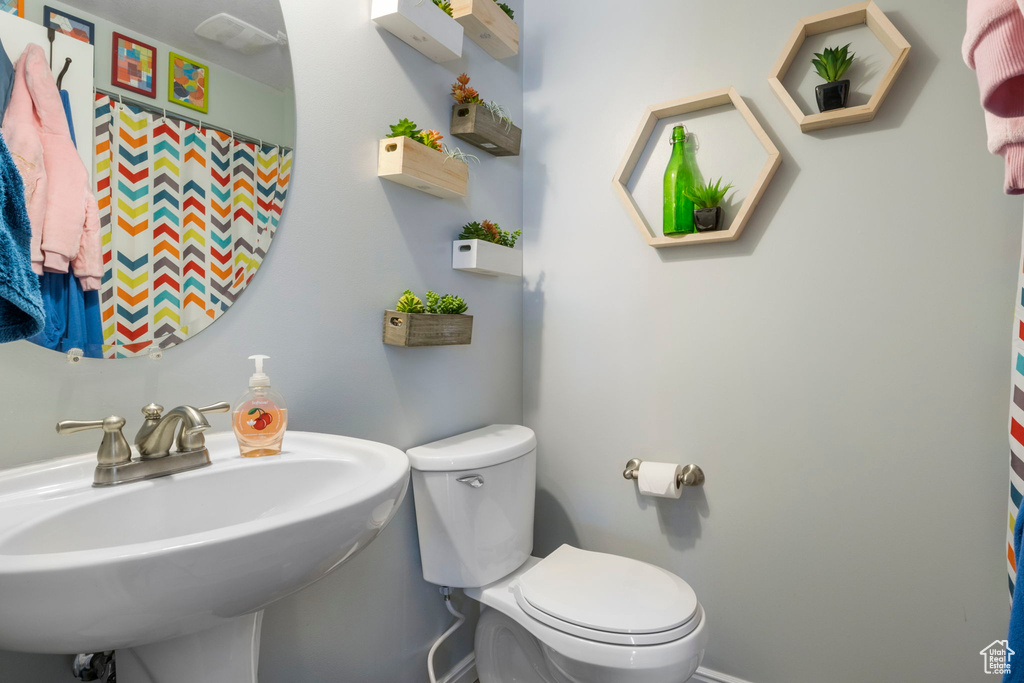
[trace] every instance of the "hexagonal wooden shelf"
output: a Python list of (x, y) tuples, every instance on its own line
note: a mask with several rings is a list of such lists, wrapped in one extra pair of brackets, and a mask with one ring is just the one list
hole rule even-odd
[[(797, 122), (804, 133), (811, 131), (869, 121), (873, 119), (904, 65), (911, 46), (888, 18), (874, 2), (869, 0), (800, 19), (773, 68), (768, 80), (770, 85), (784, 106)], [(787, 91), (782, 82), (807, 37), (859, 25), (866, 24), (893, 59), (867, 104), (814, 114), (806, 114)]]
[[(781, 162), (781, 154), (740, 96), (732, 86), (648, 107), (641, 124), (631, 142), (626, 155), (613, 180), (613, 186), (648, 244), (657, 248), (737, 240)], [(657, 124), (660, 120), (729, 104), (734, 107), (768, 153), (768, 159), (756, 179), (749, 193), (727, 229), (689, 234), (673, 237), (659, 236), (648, 222), (628, 188), (628, 184), (648, 144)]]

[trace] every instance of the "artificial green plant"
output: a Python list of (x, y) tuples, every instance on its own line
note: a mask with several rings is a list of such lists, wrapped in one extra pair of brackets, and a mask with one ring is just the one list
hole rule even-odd
[(484, 101), (475, 88), (469, 85), (470, 77), (467, 73), (462, 73), (451, 87), (451, 95), (457, 104), (479, 104), (488, 110), (495, 119), (505, 124), (506, 132), (514, 125), (510, 112), (505, 106), (492, 101)]
[(460, 297), (448, 294), (441, 295), (429, 290), (426, 295), (427, 302), (425, 306), (423, 301), (410, 290), (406, 290), (396, 304), (396, 311), (406, 313), (449, 314), (462, 314), (468, 310), (468, 304)]
[(399, 299), (396, 305), (397, 312), (412, 313), (423, 313), (425, 312), (422, 300), (410, 290), (405, 290), (403, 294)]
[(451, 17), (453, 14), (453, 9), (449, 0), (433, 0), (433, 3)]
[(429, 147), (438, 151), (443, 151), (443, 145), (439, 142), (444, 137), (440, 132), (432, 130), (419, 130), (414, 122), (406, 118), (402, 118), (397, 125), (390, 125), (391, 133), (386, 137), (390, 138), (403, 137), (408, 137)]
[(815, 53), (815, 57), (811, 61), (819, 76), (829, 83), (839, 81), (854, 61), (855, 53), (848, 53), (849, 43), (842, 47), (825, 48), (823, 53)]
[(480, 222), (474, 222), (468, 223), (463, 227), (458, 239), (462, 240), (477, 239), (489, 242), (514, 249), (517, 240), (522, 234), (522, 230), (517, 230), (513, 232), (505, 231), (497, 224), (488, 220)]
[(439, 131), (431, 130), (420, 130), (414, 122), (404, 117), (396, 124), (390, 126), (391, 133), (387, 135), (388, 138), (407, 137), (445, 154), (450, 159), (466, 162), (473, 160), (479, 162), (479, 158), (472, 154), (463, 152), (458, 148), (451, 149), (440, 142), (444, 137)]
[(732, 183), (721, 187), (722, 177), (713, 183), (708, 182), (681, 189), (681, 193), (688, 199), (693, 202), (697, 209), (705, 209), (720, 206), (729, 190), (733, 188)]

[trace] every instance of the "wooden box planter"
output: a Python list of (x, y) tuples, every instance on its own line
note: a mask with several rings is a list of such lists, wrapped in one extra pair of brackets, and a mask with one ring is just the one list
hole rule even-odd
[(519, 27), (497, 4), (494, 0), (451, 0), (454, 19), (463, 26), (468, 36), (495, 59), (504, 59), (517, 55), (519, 50)]
[(384, 316), (383, 343), (390, 345), (408, 347), (467, 345), (471, 343), (472, 336), (473, 316), (464, 314), (450, 315), (445, 314), (405, 313), (387, 309)]
[(408, 137), (384, 138), (379, 142), (378, 176), (441, 198), (455, 198), (467, 196), (469, 167), (465, 162), (450, 158), (445, 154)]
[(429, 58), (438, 63), (459, 59), (462, 55), (464, 31), (463, 27), (446, 13), (429, 0), (373, 0), (372, 11), (372, 18), (374, 22)]
[(452, 265), (453, 269), (493, 276), (503, 275), (522, 277), (523, 260), (522, 251), (478, 239), (470, 240), (457, 240), (453, 242), (453, 250)]
[(521, 129), (514, 125), (509, 126), (484, 106), (479, 104), (457, 104), (453, 108), (450, 130), (451, 136), (470, 143), (495, 156), (518, 156), (520, 152), (522, 133)]

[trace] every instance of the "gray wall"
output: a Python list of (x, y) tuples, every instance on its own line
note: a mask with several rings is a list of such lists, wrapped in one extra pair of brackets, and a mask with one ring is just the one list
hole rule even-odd
[[(231, 311), (201, 336), (165, 353), (163, 360), (86, 361), (70, 367), (59, 354), (21, 342), (0, 347), (4, 441), (0, 449), (0, 468), (96, 448), (95, 436), (56, 437), (52, 426), (59, 418), (125, 415), (136, 429), (141, 407), (154, 399), (167, 406), (237, 399), (250, 373), (248, 354), (268, 353), (268, 373), (289, 401), (291, 427), (378, 440), (403, 448), (491, 423), (522, 420), (522, 291), (518, 281), (482, 278), (450, 269), (451, 241), (465, 221), (490, 217), (511, 228), (522, 224), (522, 174), (519, 159), (497, 159), (484, 154), (472, 169), (469, 200), (445, 201), (376, 178), (377, 141), (400, 116), (447, 132), (451, 106), (447, 91), (455, 76), (467, 69), (487, 97), (503, 102), (521, 119), (521, 81), (517, 59), (497, 63), (467, 39), (464, 60), (438, 66), (370, 23), (370, 0), (340, 3), (323, 0), (285, 0), (284, 9), (295, 68), (298, 107), (295, 175), (282, 228), (259, 275)], [(421, 579), (411, 496), (373, 545), (319, 584), (268, 609), (265, 622), (260, 681), (339, 681), (382, 683), (426, 681), (426, 649), (451, 621), (435, 589)], [(383, 313), (406, 287), (461, 293), (476, 317), (472, 346), (421, 350), (384, 347), (380, 340)], [(0, 654), (0, 678), (45, 683), (67, 680), (60, 659)], [(441, 672), (472, 649), (470, 628), (438, 661)], [(214, 428), (228, 428), (228, 420), (218, 418)]]
[[(844, 3), (798, 0), (779, 2), (650, 0), (628, 8), (598, 9), (589, 1), (532, 3), (524, 30), (526, 267), (525, 330), (525, 419), (539, 437), (538, 549), (546, 553), (562, 541), (651, 561), (687, 578), (707, 609), (711, 639), (705, 666), (758, 683), (985, 681), (978, 650), (1005, 633), (1008, 612), (1005, 567), (1008, 381), (1015, 278), (1021, 230), (1021, 200), (1001, 195), (1001, 159), (988, 155), (974, 76), (960, 61), (964, 3), (888, 0), (881, 5), (913, 46), (908, 63), (875, 122), (804, 136), (768, 88), (766, 75), (798, 18)], [(739, 242), (656, 251), (644, 244), (610, 187), (611, 178), (647, 105), (728, 85), (737, 87), (784, 154), (783, 165)], [(703, 465), (708, 484), (679, 502), (639, 498), (620, 472), (632, 456)]]

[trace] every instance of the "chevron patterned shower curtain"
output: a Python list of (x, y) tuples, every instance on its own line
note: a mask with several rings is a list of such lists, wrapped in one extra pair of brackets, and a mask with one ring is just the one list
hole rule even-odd
[(227, 134), (126, 106), (105, 95), (96, 95), (95, 174), (106, 269), (100, 291), (105, 358), (133, 357), (173, 346), (201, 332), (231, 306), (251, 280), (266, 255), (278, 227), (290, 180), (293, 151), (270, 145), (256, 145), (235, 140)]
[(1009, 486), (1007, 542), (1006, 554), (1010, 596), (1014, 594), (1018, 559), (1014, 551), (1014, 532), (1018, 513), (1024, 493), (1024, 246), (1022, 246), (1022, 257), (1018, 271), (1018, 285), (1015, 293), (1016, 311), (1013, 325), (1012, 378), (1009, 423), (1010, 442), (1009, 465)]

